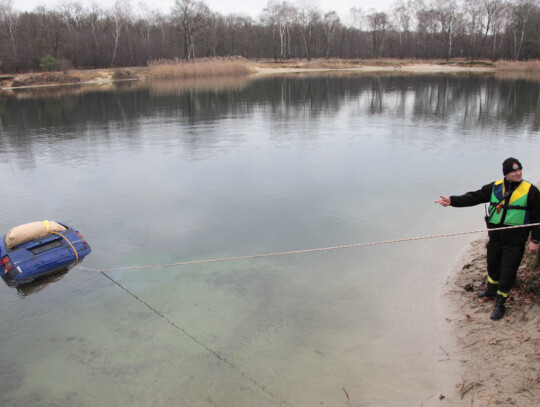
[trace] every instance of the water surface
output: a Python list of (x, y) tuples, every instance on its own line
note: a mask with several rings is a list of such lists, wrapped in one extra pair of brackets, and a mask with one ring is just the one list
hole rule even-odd
[[(294, 76), (209, 85), (131, 84), (108, 89), (92, 88), (0, 95), (0, 178), (0, 231), (33, 220), (54, 219), (79, 228), (94, 250), (82, 265), (93, 270), (277, 252), (481, 229), (484, 208), (445, 209), (432, 203), (441, 194), (461, 194), (501, 177), (501, 162), (510, 155), (521, 159), (525, 178), (534, 182), (540, 178), (536, 164), (540, 146), (539, 85), (531, 81), (497, 81), (489, 76), (330, 76)], [(308, 254), (188, 266), (109, 272), (110, 276), (139, 300), (96, 271), (77, 269), (23, 293), (0, 284), (0, 404), (7, 406), (187, 405), (200, 406), (347, 405), (347, 393), (353, 406), (396, 406), (438, 403), (439, 393), (453, 397), (453, 384), (459, 381), (458, 357), (444, 361), (454, 349), (441, 300), (444, 280), (470, 236)]]

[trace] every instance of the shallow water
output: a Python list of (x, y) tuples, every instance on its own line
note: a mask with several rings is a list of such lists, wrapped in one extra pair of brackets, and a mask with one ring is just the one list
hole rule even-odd
[[(0, 231), (32, 220), (55, 219), (79, 228), (94, 250), (81, 265), (94, 270), (285, 251), (481, 229), (484, 208), (444, 209), (432, 203), (441, 194), (460, 194), (501, 177), (500, 164), (508, 156), (518, 157), (524, 165), (525, 179), (539, 180), (539, 85), (531, 81), (496, 81), (488, 76), (297, 76), (207, 85), (131, 84), (108, 89), (89, 88), (0, 96), (1, 135), (0, 140)], [(0, 405), (12, 406), (183, 405), (196, 406), (347, 405), (378, 406), (426, 405), (437, 402), (440, 393), (452, 397), (453, 386), (459, 379), (457, 360), (444, 360), (454, 344), (446, 331), (440, 294), (455, 257), (470, 238), (466, 236), (280, 257), (108, 273), (124, 290), (97, 272), (78, 268), (27, 293), (0, 285)]]

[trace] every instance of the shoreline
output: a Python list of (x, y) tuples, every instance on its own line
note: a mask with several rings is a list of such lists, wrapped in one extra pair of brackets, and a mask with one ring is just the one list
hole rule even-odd
[(393, 72), (398, 73), (402, 72), (413, 73), (495, 73), (497, 68), (489, 67), (464, 67), (453, 65), (443, 65), (435, 64), (422, 63), (418, 64), (401, 64), (381, 66), (375, 66), (371, 65), (367, 66), (351, 67), (337, 68), (315, 67), (308, 68), (298, 67), (255, 67), (255, 76), (261, 76), (277, 74), (298, 73), (321, 72), (360, 72), (364, 73)]
[(540, 305), (523, 293), (523, 284), (532, 273), (539, 273), (530, 269), (530, 260), (535, 255), (525, 255), (519, 270), (516, 287), (512, 292), (507, 303), (507, 311), (503, 319), (496, 321), (490, 320), (490, 314), (494, 306), (494, 300), (479, 299), (476, 294), (484, 287), (486, 279), (486, 250), (487, 236), (470, 241), (459, 256), (446, 281), (441, 300), (446, 311), (442, 316), (450, 327), (456, 348), (448, 352), (449, 359), (458, 360), (462, 370), (461, 381), (454, 386), (462, 406), (490, 406), (495, 405), (529, 407), (537, 407), (540, 393)]
[[(443, 73), (454, 74), (496, 74), (496, 67), (463, 66), (447, 64), (443, 65), (434, 63), (411, 63), (395, 61), (384, 65), (351, 65), (334, 63), (304, 62), (293, 62), (277, 64), (267, 63), (248, 62), (251, 73), (245, 76), (247, 79), (275, 75), (315, 73), (392, 73), (398, 74), (402, 73), (437, 74)], [(74, 70), (64, 74), (56, 73), (30, 73), (18, 75), (6, 75), (0, 83), (0, 92), (24, 89), (35, 89), (44, 88), (110, 84), (129, 81), (147, 81), (148, 67), (84, 70)], [(115, 79), (114, 74), (119, 71), (129, 72), (130, 77)], [(17, 83), (24, 83), (29, 82), (19, 86), (12, 86)], [(192, 78), (200, 81), (207, 78)], [(58, 78), (55, 82), (54, 77)]]

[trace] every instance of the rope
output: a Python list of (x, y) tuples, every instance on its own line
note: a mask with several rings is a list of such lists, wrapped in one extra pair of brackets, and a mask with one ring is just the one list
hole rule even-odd
[(215, 259), (188, 261), (164, 264), (147, 265), (113, 268), (105, 270), (100, 270), (79, 266), (79, 268), (104, 273), (116, 271), (137, 270), (157, 268), (161, 268), (190, 265), (240, 260), (252, 259), (276, 256), (280, 256), (300, 254), (310, 253), (343, 249), (354, 248), (378, 245), (398, 243), (455, 236), (487, 232), (496, 230), (497, 231), (529, 227), (539, 226), (540, 223), (512, 226), (494, 229), (485, 229), (461, 232), (424, 236), (372, 242), (361, 243), (346, 245), (290, 251), (262, 254), (240, 256)]
[(72, 249), (75, 254), (75, 262), (72, 264), (75, 265), (78, 261), (79, 259), (77, 250), (76, 250), (72, 244), (63, 234), (56, 232), (52, 232), (52, 234), (55, 234), (63, 238), (69, 245)]
[(256, 386), (259, 390), (267, 395), (277, 402), (280, 406), (290, 406), (291, 404), (286, 401), (281, 399), (269, 390), (266, 386), (262, 385), (239, 368), (233, 363), (191, 334), (185, 329), (178, 325), (138, 296), (108, 275), (103, 272), (100, 273), (118, 286), (124, 291), (146, 307), (174, 328), (181, 332), (190, 339), (211, 354), (234, 370), (242, 377)]

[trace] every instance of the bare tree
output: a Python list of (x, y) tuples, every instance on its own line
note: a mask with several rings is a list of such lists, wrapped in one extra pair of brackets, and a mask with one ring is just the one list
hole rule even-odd
[(228, 33), (229, 45), (230, 45), (229, 52), (230, 55), (240, 55), (245, 56), (241, 50), (242, 46), (240, 45), (242, 41), (242, 33), (247, 33), (248, 29), (253, 23), (251, 17), (233, 14), (229, 14), (225, 19), (225, 25)]
[(360, 7), (352, 7), (350, 10), (350, 16), (352, 24), (352, 26), (358, 30), (362, 30), (364, 27), (365, 18), (365, 14), (364, 10)]
[(21, 57), (30, 63), (31, 67), (38, 69), (40, 64), (40, 59), (45, 56), (46, 48), (46, 42), (43, 16), (46, 11), (44, 7), (40, 6), (35, 9), (32, 13), (22, 13), (19, 18), (20, 42), (23, 53)]
[(122, 0), (116, 0), (116, 1), (113, 7), (109, 12), (109, 16), (112, 22), (112, 30), (111, 32), (114, 40), (113, 45), (113, 51), (110, 66), (114, 66), (117, 54), (118, 46), (121, 34), (125, 27), (129, 19), (130, 12), (130, 8), (129, 3), (123, 3)]
[(376, 58), (380, 58), (382, 54), (383, 46), (387, 32), (390, 27), (390, 22), (388, 16), (385, 12), (377, 12), (373, 10), (370, 14), (367, 15), (367, 22), (368, 28), (371, 34), (372, 40), (372, 44), (373, 48)]
[(2, 44), (9, 44), (9, 48), (5, 50), (6, 56), (15, 62), (17, 59), (16, 32), (16, 25), (18, 17), (17, 13), (13, 11), (12, 0), (0, 0), (0, 38), (3, 38)]
[(173, 8), (173, 16), (177, 23), (183, 35), (183, 42), (184, 46), (183, 55), (183, 59), (190, 59), (194, 57), (194, 48), (195, 34), (204, 28), (207, 23), (208, 19), (211, 14), (210, 10), (204, 2), (195, 0), (175, 0), (175, 5)]
[(92, 59), (94, 64), (97, 64), (100, 60), (101, 54), (101, 50), (100, 41), (98, 36), (104, 15), (104, 11), (95, 3), (90, 6), (87, 12), (86, 18), (86, 22), (91, 29), (93, 42), (95, 46), (94, 51), (94, 55)]
[(129, 4), (119, 0), (106, 12), (92, 2), (88, 7), (80, 0), (65, 0), (56, 8), (39, 7), (30, 12), (15, 12), (12, 0), (0, 0), (0, 58), (3, 70), (10, 72), (39, 68), (40, 60), (48, 54), (66, 60), (79, 67), (93, 67), (143, 65), (149, 59), (183, 57), (187, 59), (193, 58), (197, 47), (197, 56), (223, 56), (239, 54), (247, 58), (308, 58), (338, 55), (344, 58), (360, 58), (389, 56), (432, 58), (463, 56), (471, 59), (504, 57), (518, 59), (540, 58), (540, 0), (396, 0), (388, 13), (371, 10), (366, 13), (358, 8), (351, 9), (346, 27), (335, 12), (321, 13), (316, 3), (306, 0), (293, 6), (284, 0), (270, 0), (264, 10), (259, 21), (240, 15), (223, 16), (213, 12), (200, 0), (175, 0), (175, 8), (169, 13), (152, 12), (143, 7), (141, 16), (134, 17)]
[(72, 1), (62, 1), (60, 4), (60, 12), (69, 26), (76, 31), (81, 31), (83, 26), (84, 22), (85, 11), (83, 6), (80, 2)]
[(404, 41), (403, 37), (409, 32), (411, 24), (411, 17), (410, 8), (405, 4), (404, 0), (397, 0), (393, 8), (392, 14), (393, 26), (398, 33), (399, 41), (399, 49), (400, 59), (403, 59), (404, 55)]
[(326, 42), (326, 49), (325, 56), (328, 60), (332, 41), (337, 31), (341, 24), (339, 17), (335, 11), (332, 11), (325, 14), (322, 21), (323, 33), (324, 31)]
[(456, 34), (456, 28), (458, 24), (458, 9), (456, 0), (434, 0), (434, 6), (443, 36), (444, 41), (446, 44), (446, 59), (449, 60), (452, 54), (453, 40)]
[(466, 34), (466, 38), (468, 38), (469, 46), (469, 54), (471, 61), (475, 60), (477, 52), (477, 38), (480, 32), (485, 11), (482, 2), (484, 0), (463, 0), (463, 6), (464, 26)]
[(299, 3), (295, 20), (298, 25), (304, 45), (305, 54), (308, 61), (310, 61), (312, 57), (312, 49), (316, 34), (317, 28), (321, 21), (321, 14), (316, 3), (309, 0), (304, 0)]
[(43, 24), (43, 30), (48, 47), (48, 51), (54, 58), (58, 58), (61, 51), (61, 44), (65, 36), (66, 27), (63, 20), (61, 15), (57, 12), (53, 11), (47, 11), (42, 14)]
[(513, 59), (516, 60), (523, 59), (523, 51), (526, 40), (526, 36), (529, 23), (537, 2), (536, 0), (518, 0), (516, 5), (512, 9), (510, 28), (512, 33), (513, 45)]
[(507, 13), (508, 6), (505, 0), (482, 0), (483, 12), (484, 18), (482, 21), (482, 45), (486, 45), (488, 37), (490, 34), (493, 43), (491, 60), (496, 60), (498, 57), (498, 50), (502, 41), (502, 37), (501, 33), (504, 24), (504, 20)]
[(276, 33), (279, 38), (279, 52), (274, 48), (274, 58), (285, 59), (290, 51), (290, 29), (295, 11), (293, 6), (285, 1), (280, 3), (276, 1), (271, 0), (263, 10), (261, 17), (262, 23), (269, 27), (272, 32), (272, 37), (276, 38)]

